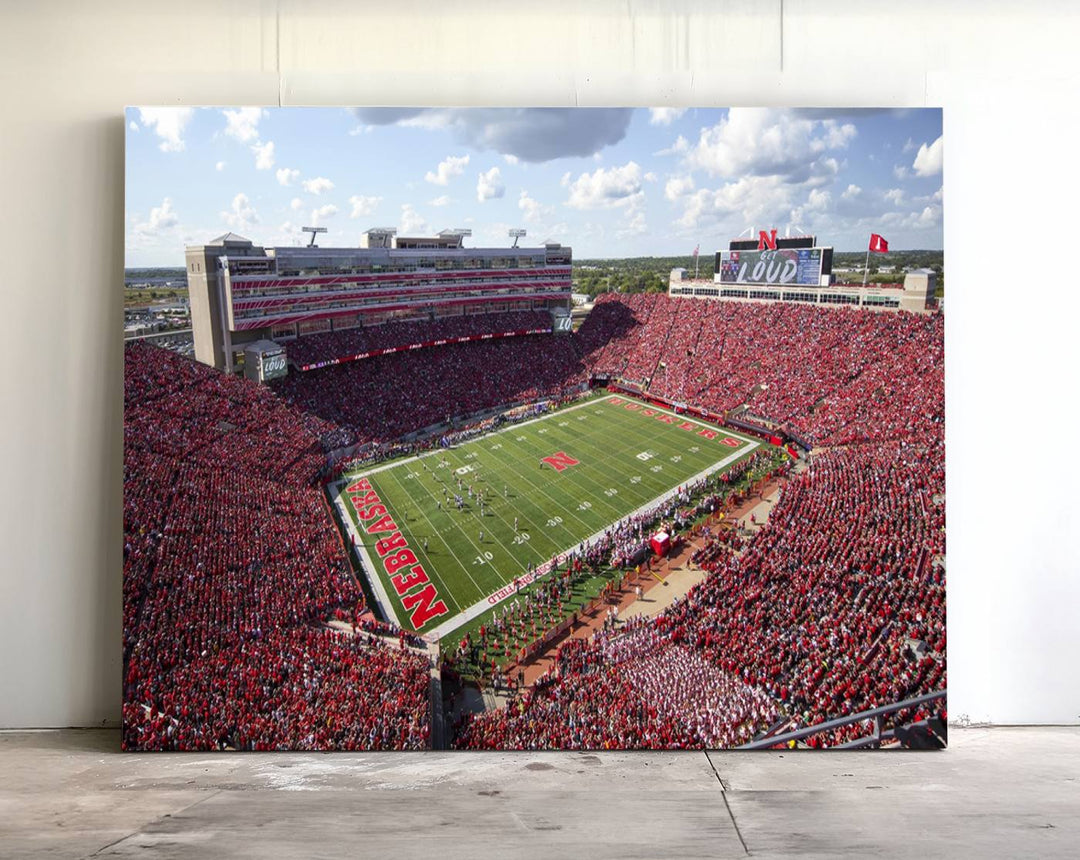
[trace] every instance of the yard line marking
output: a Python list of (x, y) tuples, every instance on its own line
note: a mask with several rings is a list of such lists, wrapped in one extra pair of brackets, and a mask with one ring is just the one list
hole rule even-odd
[[(441, 536), (440, 532), (434, 525), (423, 510), (423, 508), (420, 503), (414, 501), (411, 494), (405, 488), (402, 481), (394, 475), (395, 481), (402, 490), (409, 497), (410, 502), (414, 502), (417, 508), (428, 524), (432, 528), (433, 532), (456, 559), (461, 563), (453, 549), (449, 545)], [(461, 605), (457, 597), (449, 587), (442, 577), (438, 576), (440, 582), (444, 590), (439, 592), (439, 596), (443, 597), (444, 593), (449, 595), (451, 599), (460, 611)], [(433, 574), (437, 574), (433, 564), (428, 564), (424, 569), (430, 578)], [(423, 551), (426, 561), (431, 561), (427, 551)], [(473, 584), (478, 590), (482, 590), (478, 583), (473, 580)], [(410, 542), (410, 547), (415, 553), (417, 548), (412, 546)]]
[[(517, 568), (521, 568), (522, 566), (516, 552), (512, 549), (508, 547), (492, 533), (490, 536), (497, 545), (509, 556), (511, 565)], [(541, 559), (546, 559), (546, 554), (530, 543), (529, 550), (538, 554)], [(509, 523), (503, 519), (503, 521), (509, 529)], [(516, 505), (514, 507), (515, 511), (519, 510)], [(494, 489), (497, 498), (497, 488)], [(491, 509), (491, 505), (487, 505), (488, 508)], [(484, 525), (481, 521), (480, 525)], [(503, 585), (507, 584), (504, 581)]]
[[(720, 424), (709, 424), (688, 414), (680, 414), (659, 406), (654, 406), (631, 395), (610, 394), (597, 398), (589, 398), (579, 404), (559, 410), (555, 413), (549, 413), (477, 436), (451, 447), (451, 449), (509, 432), (552, 417), (556, 413), (560, 415), (604, 403), (614, 398), (625, 400), (629, 397), (635, 402), (640, 402), (644, 408), (649, 408), (687, 421), (705, 429), (722, 430), (726, 434), (748, 443), (754, 442), (756, 448), (760, 443)], [(434, 455), (438, 452), (424, 452), (407, 458), (396, 460), (371, 468), (348, 473), (348, 478), (359, 478), (380, 472), (424, 457)]]
[[(511, 594), (492, 601), (492, 597), (497, 594), (497, 590), (463, 610), (460, 614), (451, 618), (429, 631), (425, 635), (440, 638), (467, 623), (510, 597)], [(723, 468), (743, 456), (747, 452), (741, 449), (688, 479), (684, 483), (693, 483)], [(632, 517), (658, 506), (678, 494), (678, 487), (664, 493), (660, 496), (644, 504), (634, 511), (628, 514), (624, 518)], [(603, 536), (610, 524), (582, 542), (589, 545)], [(556, 554), (561, 562), (569, 552), (575, 550), (577, 546), (572, 546)], [(761, 446), (761, 443), (755, 440), (750, 450)]]
[[(509, 522), (498, 513), (497, 505), (487, 504), (485, 506), (492, 514), (500, 519), (506, 526), (508, 530), (513, 530)], [(510, 555), (512, 559), (516, 559), (517, 552), (498, 539), (493, 531), (491, 537), (497, 543)], [(536, 553), (541, 560), (547, 560), (547, 555), (530, 542), (528, 548), (532, 552)], [(499, 499), (497, 487), (492, 489), (495, 494), (495, 502)], [(518, 513), (522, 513), (516, 505), (512, 505), (513, 509)], [(524, 546), (524, 543), (517, 545)]]
[[(601, 498), (608, 482), (607, 478), (599, 482), (584, 473), (568, 471), (563, 477), (564, 480), (579, 487), (593, 499), (611, 510), (616, 519), (620, 518), (621, 504), (608, 501), (609, 497)], [(610, 455), (594, 457), (588, 462), (590, 466), (600, 466), (618, 461), (619, 465), (618, 472), (624, 471), (622, 460), (638, 443), (633, 440), (614, 449)], [(660, 447), (677, 452), (686, 451), (682, 446), (663, 437), (654, 437), (653, 441)], [(589, 440), (607, 436), (610, 432), (608, 428), (603, 428), (599, 434), (581, 434), (581, 438)], [(641, 422), (627, 421), (621, 417), (616, 422), (635, 427), (639, 427)], [(658, 477), (655, 481), (666, 489), (670, 484), (669, 479)], [(609, 448), (617, 444), (604, 439), (605, 443)], [(712, 459), (706, 454), (705, 460)]]

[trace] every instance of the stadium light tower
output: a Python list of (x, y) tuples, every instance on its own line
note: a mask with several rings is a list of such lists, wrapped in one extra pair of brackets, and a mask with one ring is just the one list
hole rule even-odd
[(508, 236), (513, 238), (514, 240), (512, 247), (517, 249), (518, 245), (518, 240), (526, 235), (527, 230), (519, 228), (515, 228), (508, 231)]
[(311, 238), (307, 246), (308, 247), (315, 247), (316, 234), (327, 233), (327, 228), (323, 227), (302, 227), (302, 232), (311, 233)]

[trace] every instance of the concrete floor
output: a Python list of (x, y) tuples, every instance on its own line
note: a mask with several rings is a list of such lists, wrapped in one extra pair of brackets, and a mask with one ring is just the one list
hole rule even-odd
[(119, 754), (117, 731), (0, 732), (0, 857), (311, 858), (516, 858), (739, 857), (1044, 858), (1080, 857), (1080, 728), (953, 729), (950, 750), (937, 753), (757, 753), (583, 754), (579, 753), (253, 754)]

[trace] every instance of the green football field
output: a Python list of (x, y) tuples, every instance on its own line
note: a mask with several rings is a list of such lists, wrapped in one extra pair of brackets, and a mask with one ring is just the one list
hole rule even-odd
[[(527, 564), (544, 567), (554, 556), (572, 550), (626, 516), (654, 504), (684, 484), (734, 465), (761, 445), (757, 440), (627, 398), (608, 394), (463, 443), (347, 475), (332, 488), (335, 505), (379, 603), (402, 628), (444, 636), (482, 614), (514, 591), (514, 580), (525, 576)], [(453, 496), (463, 497), (460, 510)]]

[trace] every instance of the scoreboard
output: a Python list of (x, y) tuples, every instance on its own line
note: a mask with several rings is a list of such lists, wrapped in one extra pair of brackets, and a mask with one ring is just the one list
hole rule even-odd
[(259, 354), (260, 368), (260, 379), (264, 381), (285, 376), (287, 372), (286, 354), (284, 349), (280, 349), (275, 352), (263, 352)]
[(823, 248), (783, 248), (774, 250), (737, 250), (721, 251), (719, 255), (718, 280), (724, 284), (797, 285), (818, 287), (821, 282)]
[(287, 375), (288, 371), (286, 349), (274, 341), (263, 340), (248, 345), (244, 351), (244, 374), (246, 378), (259, 382), (264, 382)]

